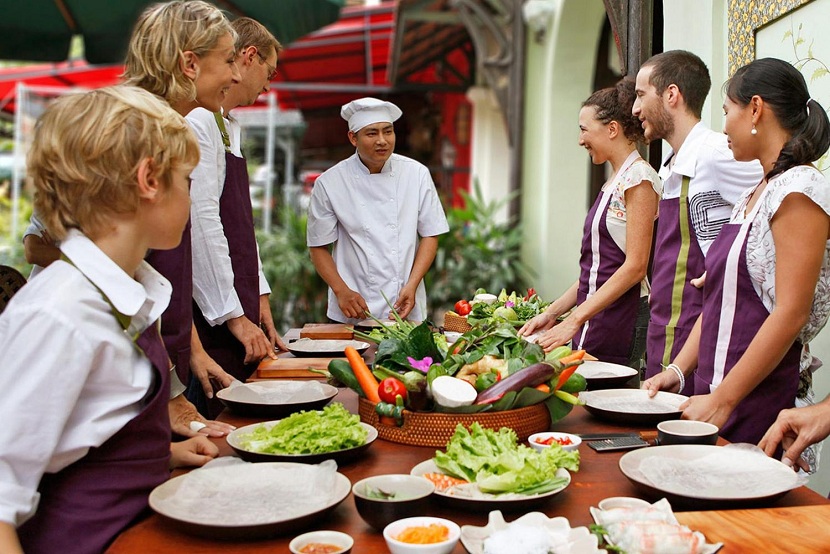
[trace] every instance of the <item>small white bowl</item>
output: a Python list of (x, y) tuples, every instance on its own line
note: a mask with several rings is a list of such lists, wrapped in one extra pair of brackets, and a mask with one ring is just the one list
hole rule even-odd
[(598, 503), (598, 508), (601, 510), (607, 510), (625, 508), (643, 508), (651, 506), (651, 504), (645, 500), (634, 497), (611, 497), (604, 499)]
[[(383, 533), (387, 546), (392, 554), (451, 554), (460, 538), (460, 527), (455, 523), (449, 520), (441, 518), (423, 516), (402, 519), (391, 523), (384, 528)], [(432, 524), (438, 524), (447, 527), (449, 531), (449, 536), (447, 540), (438, 543), (424, 544), (416, 544), (401, 542), (394, 538), (409, 527), (424, 527)]]
[(448, 344), (454, 344), (462, 335), (462, 333), (450, 331), (444, 331), (444, 334), (446, 338)]
[(353, 538), (349, 535), (341, 532), (326, 530), (308, 532), (298, 536), (289, 543), (289, 549), (292, 554), (301, 554), (301, 549), (310, 544), (315, 543), (335, 545), (342, 548), (334, 554), (346, 554), (351, 552), (354, 542)]
[(483, 293), (482, 294), (478, 294), (474, 296), (473, 301), (476, 302), (481, 302), (490, 305), (496, 302), (498, 298), (495, 294)]
[(540, 452), (551, 446), (548, 444), (540, 444), (537, 440), (544, 440), (553, 437), (555, 441), (566, 439), (570, 439), (570, 444), (560, 444), (565, 451), (576, 451), (583, 440), (578, 436), (573, 434), (558, 432), (540, 432), (532, 435), (527, 439), (531, 447)]

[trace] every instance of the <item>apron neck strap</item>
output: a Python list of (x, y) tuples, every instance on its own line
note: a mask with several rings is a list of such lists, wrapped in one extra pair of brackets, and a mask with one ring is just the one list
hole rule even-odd
[(230, 152), (231, 151), (229, 135), (226, 128), (223, 116), (222, 116), (221, 112), (215, 112), (213, 114), (222, 137), (222, 141), (226, 152)]

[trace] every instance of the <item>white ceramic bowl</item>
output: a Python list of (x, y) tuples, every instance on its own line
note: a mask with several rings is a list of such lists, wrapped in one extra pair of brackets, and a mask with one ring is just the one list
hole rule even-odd
[(289, 549), (292, 554), (301, 554), (301, 549), (306, 546), (313, 543), (336, 545), (342, 548), (336, 552), (336, 554), (346, 554), (350, 552), (355, 542), (350, 535), (341, 532), (326, 530), (308, 532), (298, 536), (289, 543)]
[(474, 296), (473, 301), (477, 302), (481, 302), (487, 304), (492, 304), (496, 302), (498, 298), (495, 294), (483, 293), (482, 294), (478, 294)]
[[(460, 538), (460, 527), (455, 523), (449, 520), (441, 518), (421, 516), (402, 519), (391, 523), (384, 528), (383, 533), (387, 546), (392, 554), (451, 554)], [(426, 526), (432, 524), (438, 524), (449, 528), (449, 538), (441, 543), (423, 544), (412, 544), (399, 541), (394, 538), (403, 532), (406, 528)]]
[(611, 497), (604, 499), (598, 503), (598, 508), (601, 510), (607, 510), (625, 508), (644, 508), (650, 506), (651, 504), (645, 500), (634, 497)]
[(541, 444), (537, 441), (547, 439), (553, 437), (555, 441), (566, 439), (570, 441), (570, 444), (560, 444), (565, 451), (576, 451), (583, 440), (578, 436), (573, 434), (558, 432), (551, 432), (550, 431), (532, 434), (528, 439), (530, 446), (540, 452), (551, 446), (548, 444)]
[(444, 334), (446, 338), (448, 344), (454, 344), (462, 335), (463, 334), (459, 332), (449, 331), (444, 331)]

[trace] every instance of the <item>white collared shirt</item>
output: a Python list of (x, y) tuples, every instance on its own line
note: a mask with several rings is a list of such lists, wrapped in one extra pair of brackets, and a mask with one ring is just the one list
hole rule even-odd
[[(200, 161), (191, 174), (191, 232), (193, 271), (193, 297), (206, 320), (212, 325), (218, 325), (245, 314), (234, 285), (234, 274), (227, 241), (220, 215), (220, 199), (224, 189), (226, 169), (225, 151), (222, 137), (213, 113), (203, 108), (196, 108), (187, 115), (186, 119), (198, 141), (200, 149)], [(229, 136), (232, 154), (241, 158), (240, 139), (241, 135), (240, 126), (235, 120), (226, 118), (224, 122)], [(262, 264), (258, 255), (259, 277), (259, 295), (269, 294), (271, 290), (262, 271)]]
[(670, 151), (660, 169), (659, 175), (663, 182), (663, 199), (678, 198), (680, 194), (683, 176), (690, 177), (689, 192), (689, 204), (691, 223), (704, 256), (723, 225), (729, 221), (732, 208), (746, 189), (758, 184), (763, 177), (763, 169), (758, 161), (746, 162), (737, 162), (729, 148), (726, 135), (710, 130), (700, 121), (690, 132), (677, 152)]
[[(309, 247), (319, 247), (334, 243), (333, 258), (339, 274), (350, 288), (358, 292), (366, 301), (373, 316), (385, 319), (390, 310), (381, 293), (385, 294), (391, 304), (395, 303), (399, 292), (409, 279), (420, 237), (436, 236), (447, 232), (449, 228), (440, 200), (427, 168), (415, 160), (393, 153), (380, 172), (371, 175), (356, 153), (320, 175), (313, 188), (309, 209), (307, 243)], [(415, 305), (408, 318), (414, 321), (426, 319), (426, 294), (422, 281), (417, 287)], [(342, 313), (334, 293), (329, 289), (327, 317), (337, 321), (355, 323)]]
[(34, 513), (39, 499), (37, 488), (43, 474), (57, 472), (85, 456), (90, 448), (100, 446), (140, 413), (142, 400), (153, 384), (153, 370), (148, 359), (142, 355), (122, 328), (96, 286), (107, 296), (118, 311), (132, 318), (131, 330), (141, 332), (158, 319), (169, 303), (171, 287), (168, 281), (143, 261), (133, 280), (82, 233), (72, 230), (61, 245), (61, 250), (76, 266), (60, 261), (54, 262), (16, 294), (0, 317), (0, 387), (3, 397), (0, 407), (0, 509), (0, 520), (18, 526)]

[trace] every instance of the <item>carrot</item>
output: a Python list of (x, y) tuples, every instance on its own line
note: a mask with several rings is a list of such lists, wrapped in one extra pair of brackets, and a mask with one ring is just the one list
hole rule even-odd
[(377, 404), (380, 400), (378, 392), (378, 382), (367, 366), (361, 355), (352, 347), (350, 346), (345, 348), (345, 354), (362, 390), (365, 394), (368, 400)]
[(558, 391), (568, 380), (576, 370), (578, 367), (578, 365), (574, 365), (564, 369), (561, 373), (557, 381), (554, 391)]
[(535, 389), (547, 394), (548, 393), (550, 393), (550, 387), (545, 383), (541, 383), (535, 387)]
[(557, 361), (561, 364), (562, 367), (567, 367), (568, 365), (575, 364), (580, 361), (584, 358), (586, 354), (586, 350), (577, 350), (568, 355), (558, 359)]

